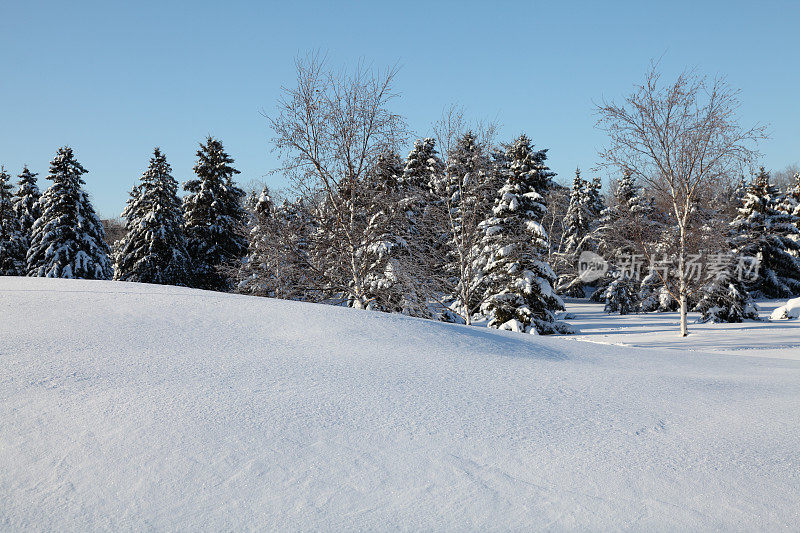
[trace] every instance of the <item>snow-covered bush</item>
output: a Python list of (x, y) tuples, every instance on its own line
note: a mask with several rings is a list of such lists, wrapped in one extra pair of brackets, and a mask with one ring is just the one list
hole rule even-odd
[(787, 303), (774, 310), (770, 317), (771, 320), (796, 319), (800, 318), (800, 298), (789, 299)]

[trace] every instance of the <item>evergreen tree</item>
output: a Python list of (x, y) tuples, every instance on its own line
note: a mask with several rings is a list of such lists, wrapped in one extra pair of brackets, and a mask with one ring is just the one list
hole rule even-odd
[(115, 254), (115, 280), (171, 285), (190, 285), (191, 268), (183, 230), (181, 202), (177, 195), (178, 184), (171, 174), (172, 170), (160, 148), (155, 148), (147, 170), (143, 173), (139, 185), (134, 187), (122, 215), (125, 220), (126, 234), (117, 244)]
[(660, 298), (659, 290), (663, 285), (656, 272), (651, 272), (643, 278), (638, 292), (639, 306), (639, 310), (644, 313), (652, 312), (659, 310)]
[(381, 153), (374, 168), (367, 176), (365, 202), (366, 212), (384, 221), (384, 231), (382, 237), (367, 247), (366, 257), (372, 262), (365, 279), (369, 301), (367, 309), (407, 314), (414, 316), (427, 316), (426, 302), (424, 296), (418, 293), (411, 262), (411, 246), (419, 240), (414, 224), (419, 221), (416, 216), (410, 217), (405, 201), (407, 193), (418, 194), (415, 206), (417, 210), (423, 209), (428, 196), (425, 192), (426, 167), (435, 166), (433, 144), (425, 142), (423, 153), (418, 155), (427, 159), (421, 168), (406, 168), (398, 155), (393, 152)]
[(602, 184), (600, 178), (596, 177), (591, 182), (587, 181), (585, 182), (586, 208), (587, 214), (590, 220), (590, 227), (595, 228), (605, 208), (603, 197), (601, 192), (602, 188)]
[(251, 215), (250, 229), (248, 233), (249, 240), (247, 256), (243, 260), (238, 274), (239, 282), (236, 289), (241, 293), (261, 296), (276, 296), (273, 282), (277, 274), (273, 268), (272, 262), (276, 258), (271, 247), (273, 236), (274, 215), (275, 207), (269, 189), (265, 186), (257, 196), (254, 191), (248, 198), (247, 204)]
[(631, 279), (626, 276), (622, 276), (613, 280), (604, 291), (604, 296), (605, 304), (604, 309), (606, 313), (612, 313), (617, 312), (621, 315), (625, 315), (634, 312), (638, 309), (639, 305), (636, 292), (633, 288)]
[(481, 283), (483, 278), (483, 260), (481, 244), (484, 233), (482, 222), (490, 212), (492, 203), (484, 200), (497, 191), (492, 191), (491, 184), (492, 163), (486, 145), (480, 141), (473, 132), (468, 131), (458, 139), (448, 157), (445, 174), (435, 187), (437, 220), (435, 225), (437, 232), (441, 233), (442, 286), (446, 287), (442, 300), (451, 302), (441, 315), (443, 320), (457, 320), (459, 316), (466, 324), (471, 324), (472, 316), (479, 311), (482, 299)]
[(247, 252), (247, 238), (244, 230), (247, 218), (242, 202), (245, 192), (234, 184), (232, 177), (240, 172), (232, 166), (233, 160), (224, 150), (221, 142), (209, 136), (197, 152), (198, 161), (193, 169), (198, 178), (184, 183), (184, 188), (188, 193), (183, 200), (183, 210), (187, 248), (194, 270), (193, 275), (195, 287), (211, 290), (225, 291), (231, 289), (231, 283), (222, 268), (237, 263)]
[(26, 250), (30, 243), (31, 234), (33, 225), (36, 220), (42, 214), (39, 205), (39, 201), (41, 194), (36, 182), (36, 178), (37, 174), (31, 172), (26, 165), (18, 176), (18, 189), (14, 196), (13, 203), (16, 214), (21, 226), (22, 233), (26, 241)]
[(402, 172), (401, 187), (418, 191), (429, 191), (434, 189), (436, 184), (444, 174), (444, 164), (441, 160), (435, 148), (435, 140), (430, 137), (415, 141), (414, 146), (407, 157)]
[(341, 181), (332, 195), (327, 193), (317, 206), (309, 256), (310, 265), (324, 284), (326, 297), (344, 300), (352, 308), (418, 314), (417, 307), (424, 308), (424, 302), (412, 303), (410, 299), (414, 293), (406, 287), (410, 275), (407, 242), (404, 236), (408, 234), (408, 221), (401, 207), (400, 183), (402, 172), (402, 162), (396, 154), (390, 152), (379, 154), (369, 170), (359, 179)]
[(0, 166), (0, 275), (7, 276), (19, 276), (25, 274), (25, 257), (27, 249), (27, 240), (24, 235), (16, 212), (13, 206), (12, 186), (9, 182), (11, 176)]
[(310, 232), (312, 227), (307, 208), (301, 199), (291, 202), (284, 200), (280, 205), (276, 205), (267, 186), (258, 194), (252, 193), (247, 205), (251, 214), (248, 254), (243, 260), (238, 273), (238, 292), (247, 294), (285, 299), (313, 301), (319, 300), (308, 289), (315, 284), (308, 278), (309, 274), (313, 277), (308, 257)]
[(95, 213), (87, 194), (81, 187), (85, 183), (81, 177), (87, 172), (74, 157), (72, 149), (68, 147), (61, 147), (50, 165), (50, 170), (47, 179), (53, 182), (40, 198), (41, 215), (33, 225), (30, 246), (27, 255), (27, 270), (29, 276), (89, 279), (110, 279), (113, 273), (108, 246), (104, 239), (103, 226)]
[(483, 313), (488, 316), (490, 327), (542, 334), (569, 333), (571, 328), (555, 319), (555, 311), (564, 309), (563, 303), (553, 289), (555, 274), (550, 266), (541, 258), (547, 254), (549, 246), (547, 233), (541, 223), (546, 211), (544, 196), (554, 174), (545, 166), (546, 150), (534, 151), (528, 138), (522, 134), (506, 151), (507, 165), (504, 184), (498, 192), (491, 214), (482, 225), (485, 232), (483, 247), (485, 284)]
[(734, 234), (733, 243), (736, 253), (741, 257), (756, 257), (760, 263), (757, 279), (746, 282), (749, 291), (758, 297), (777, 298), (785, 298), (800, 295), (800, 262), (796, 255), (800, 250), (800, 242), (796, 239), (800, 232), (796, 224), (797, 218), (779, 209), (782, 199), (776, 187), (770, 183), (769, 175), (763, 168), (748, 188), (736, 219), (731, 223)]
[(619, 270), (618, 262), (637, 253), (641, 248), (642, 242), (653, 242), (655, 234), (660, 231), (660, 227), (653, 218), (653, 203), (646, 199), (640, 187), (631, 174), (627, 173), (617, 182), (609, 206), (602, 210), (601, 216), (593, 232), (593, 236), (597, 244), (597, 252), (608, 261), (610, 267), (607, 276), (596, 282), (597, 290), (592, 294), (592, 299), (597, 300), (604, 297), (605, 290), (615, 279)]
[(589, 200), (587, 186), (587, 182), (581, 178), (579, 169), (577, 169), (570, 194), (570, 200), (564, 223), (565, 227), (564, 240), (564, 244), (565, 248), (564, 253), (571, 256), (582, 249), (584, 241), (590, 230), (591, 226), (591, 220), (589, 210)]
[(716, 322), (739, 323), (746, 319), (753, 320), (759, 319), (757, 306), (753, 302), (743, 282), (729, 270), (718, 272), (700, 291), (700, 299), (693, 310), (702, 313), (700, 322)]
[(800, 172), (794, 174), (794, 183), (787, 186), (787, 190), (783, 200), (779, 206), (779, 210), (796, 218), (800, 219)]
[(416, 245), (420, 247), (420, 252), (430, 254), (435, 247), (437, 240), (432, 232), (421, 226), (429, 204), (436, 200), (435, 192), (439, 183), (441, 183), (445, 174), (445, 167), (435, 148), (435, 139), (428, 138), (415, 141), (414, 146), (406, 158), (399, 181), (400, 206), (406, 216), (408, 233), (405, 237), (411, 246)]
[(578, 263), (581, 253), (585, 251), (593, 251), (597, 248), (593, 236), (593, 232), (602, 209), (602, 199), (599, 192), (600, 182), (598, 178), (591, 182), (581, 179), (579, 168), (576, 173), (570, 193), (569, 206), (564, 217), (563, 251), (558, 254), (561, 265), (559, 269), (563, 273), (559, 280), (558, 293), (572, 296), (581, 297), (585, 296), (584, 283), (578, 272)]

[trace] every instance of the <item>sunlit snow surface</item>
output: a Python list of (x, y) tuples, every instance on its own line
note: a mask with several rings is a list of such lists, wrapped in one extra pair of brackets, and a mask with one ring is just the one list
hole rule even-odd
[[(259, 529), (379, 530), (616, 529), (796, 529), (800, 515), (800, 361), (785, 358), (798, 343), (798, 321), (731, 326), (695, 325), (688, 340), (674, 338), (675, 315), (647, 315), (648, 325), (635, 326), (636, 317), (622, 317), (658, 348), (620, 347), (625, 331), (603, 332), (615, 319), (572, 304), (584, 339), (617, 345), (486, 330), (325, 306), (128, 283), (0, 278), (0, 530), (226, 530)], [(713, 348), (711, 336), (729, 353), (680, 350)]]
[(575, 299), (566, 299), (567, 311), (575, 317), (569, 323), (581, 330), (573, 339), (584, 341), (648, 348), (721, 353), (734, 353), (751, 356), (786, 358), (800, 361), (800, 321), (769, 320), (770, 315), (776, 308), (785, 304), (787, 300), (757, 301), (759, 313), (763, 320), (729, 324), (697, 323), (700, 313), (689, 313), (689, 335), (686, 339), (679, 336), (679, 313), (659, 313), (633, 314), (622, 316), (616, 314), (610, 315), (603, 313), (603, 305)]

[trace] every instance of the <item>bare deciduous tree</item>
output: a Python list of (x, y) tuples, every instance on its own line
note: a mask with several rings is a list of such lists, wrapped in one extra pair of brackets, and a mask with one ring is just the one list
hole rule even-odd
[(737, 117), (739, 92), (730, 88), (722, 78), (709, 79), (692, 71), (685, 71), (672, 83), (662, 83), (657, 63), (652, 63), (642, 83), (620, 104), (609, 102), (598, 106), (598, 127), (609, 135), (609, 146), (599, 153), (604, 165), (617, 168), (641, 178), (657, 194), (668, 200), (678, 228), (678, 298), (681, 310), (681, 336), (687, 336), (687, 301), (688, 289), (686, 275), (687, 244), (692, 230), (692, 216), (704, 191), (718, 183), (740, 174), (743, 167), (752, 163), (758, 154), (753, 148), (756, 142), (766, 136), (764, 126), (740, 127)]
[(335, 71), (328, 68), (324, 59), (315, 54), (297, 60), (297, 85), (293, 88), (284, 88), (276, 115), (267, 118), (274, 133), (273, 142), (283, 161), (282, 170), (302, 197), (319, 198), (318, 206), (325, 211), (325, 241), (336, 244), (335, 254), (315, 254), (317, 258), (325, 258), (326, 264), (309, 263), (308, 267), (314, 271), (310, 277), (318, 282), (320, 291), (338, 293), (356, 307), (366, 307), (369, 303), (368, 289), (370, 270), (379, 267), (368, 252), (380, 247), (385, 237), (387, 212), (365, 195), (369, 173), (375, 168), (380, 155), (393, 152), (406, 139), (406, 127), (402, 118), (388, 109), (388, 104), (396, 95), (391, 91), (397, 68), (379, 72), (360, 64), (352, 71)]

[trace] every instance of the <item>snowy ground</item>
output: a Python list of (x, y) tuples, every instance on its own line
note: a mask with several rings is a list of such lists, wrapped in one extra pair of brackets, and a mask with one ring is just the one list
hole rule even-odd
[[(749, 350), (714, 354), (676, 349), (670, 316), (655, 316), (637, 332), (613, 329), (612, 319), (577, 308), (584, 339), (606, 342), (653, 343), (646, 349), (485, 330), (324, 306), (127, 283), (0, 278), (0, 530), (84, 530), (399, 529), (413, 530), (584, 529), (689, 529), (764, 530), (797, 529), (800, 515), (800, 361), (765, 356), (770, 346), (797, 343), (797, 327), (757, 325), (773, 334), (766, 340), (747, 332)], [(739, 333), (735, 329), (695, 326), (691, 342), (711, 348)]]
[(571, 338), (583, 341), (648, 348), (719, 353), (737, 353), (742, 355), (781, 358), (800, 360), (800, 320), (769, 321), (769, 317), (774, 309), (786, 303), (786, 300), (769, 300), (757, 302), (762, 322), (748, 321), (738, 324), (694, 323), (699, 317), (698, 313), (689, 313), (689, 335), (686, 339), (679, 336), (679, 313), (652, 313), (624, 315), (608, 315), (603, 312), (603, 305), (575, 299), (566, 299), (567, 311), (576, 317), (568, 322), (580, 328), (580, 334)]

